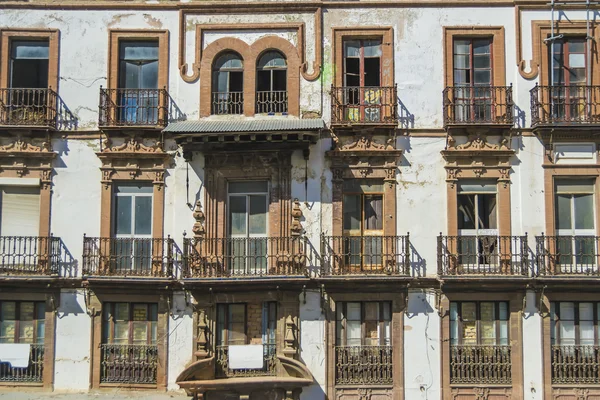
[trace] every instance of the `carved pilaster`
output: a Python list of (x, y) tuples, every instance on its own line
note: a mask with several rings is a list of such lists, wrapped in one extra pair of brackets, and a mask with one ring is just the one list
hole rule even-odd
[(299, 199), (295, 198), (293, 203), (292, 216), (292, 221), (291, 232), (293, 236), (300, 236), (303, 232), (303, 228), (301, 223), (301, 219), (303, 215), (300, 208), (300, 204)]
[(196, 332), (196, 353), (195, 353), (197, 360), (204, 359), (210, 355), (209, 332), (208, 305), (198, 305), (196, 308), (197, 321)]
[(195, 221), (192, 230), (194, 234), (194, 239), (198, 241), (204, 238), (205, 234), (205, 226), (204, 228), (205, 216), (203, 212), (202, 213), (202, 208), (200, 200), (198, 200), (195, 205), (193, 213), (193, 217)]

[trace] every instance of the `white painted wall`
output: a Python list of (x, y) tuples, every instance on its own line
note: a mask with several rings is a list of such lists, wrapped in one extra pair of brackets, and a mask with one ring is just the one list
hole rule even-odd
[(307, 366), (312, 373), (315, 381), (313, 385), (303, 389), (301, 399), (304, 400), (318, 400), (325, 399), (326, 357), (325, 337), (326, 329), (325, 317), (321, 310), (321, 297), (319, 291), (307, 290), (305, 300), (303, 295), (300, 295), (300, 355), (301, 359)]

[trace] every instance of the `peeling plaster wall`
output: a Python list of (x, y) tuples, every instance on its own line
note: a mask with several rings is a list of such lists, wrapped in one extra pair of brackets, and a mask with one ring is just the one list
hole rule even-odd
[(167, 372), (168, 390), (179, 390), (179, 386), (175, 383), (178, 376), (192, 360), (190, 355), (194, 353), (193, 343), (191, 339), (193, 336), (193, 310), (191, 306), (186, 303), (186, 297), (185, 292), (175, 292), (173, 295), (173, 304), (169, 318), (168, 335), (168, 370)]
[(321, 297), (318, 291), (306, 290), (306, 302), (304, 302), (304, 296), (300, 295), (300, 355), (301, 359), (307, 366), (312, 373), (315, 380), (314, 384), (302, 390), (301, 400), (320, 400), (325, 399), (326, 355), (326, 349), (325, 338), (326, 326), (325, 317), (321, 309)]

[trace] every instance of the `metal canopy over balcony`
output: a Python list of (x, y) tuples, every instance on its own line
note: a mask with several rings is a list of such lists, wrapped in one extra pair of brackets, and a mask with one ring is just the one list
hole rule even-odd
[(321, 236), (321, 253), (322, 259), (321, 276), (409, 276), (410, 262), (410, 246), (409, 235), (404, 236)]
[(20, 127), (31, 128), (56, 129), (57, 125), (58, 94), (53, 90), (44, 88), (37, 89), (21, 88), (5, 88), (0, 90), (0, 126), (5, 127)]
[(493, 236), (489, 235), (471, 236), (440, 236), (438, 238), (438, 275), (446, 277), (476, 276), (517, 277), (530, 277), (531, 273), (529, 264), (527, 236)]
[(306, 238), (301, 236), (291, 237), (262, 237), (238, 238), (184, 239), (184, 277), (193, 279), (216, 278), (232, 278), (297, 277), (305, 278), (307, 271), (307, 255), (308, 243)]
[(398, 109), (397, 86), (381, 87), (331, 87), (331, 104), (332, 108), (331, 117), (331, 121), (332, 125), (390, 125), (395, 126), (398, 122)]
[(493, 128), (501, 128), (506, 129), (512, 127), (514, 123), (514, 105), (512, 95), (512, 86), (455, 86), (453, 87), (446, 87), (443, 93), (443, 119), (445, 128), (476, 126), (483, 125)]
[(142, 128), (155, 129), (161, 129), (165, 127), (169, 120), (169, 109), (168, 105), (169, 99), (168, 92), (164, 89), (106, 89), (100, 88), (99, 116), (99, 126), (103, 128), (113, 128), (120, 129), (129, 127), (138, 129)]
[(571, 128), (575, 127), (590, 128), (596, 128), (600, 126), (600, 85), (589, 86), (583, 85), (574, 85), (568, 86), (564, 85), (544, 86), (540, 86), (536, 85), (530, 92), (531, 100), (531, 124), (533, 128), (552, 127), (562, 126)]
[(245, 150), (254, 145), (263, 149), (267, 145), (274, 147), (306, 148), (311, 144), (316, 143), (325, 125), (323, 119), (307, 119), (277, 118), (253, 119), (202, 120), (196, 121), (184, 121), (171, 123), (163, 132), (172, 134), (178, 142), (188, 150), (200, 150), (206, 148), (225, 148), (230, 149), (233, 144), (243, 145)]

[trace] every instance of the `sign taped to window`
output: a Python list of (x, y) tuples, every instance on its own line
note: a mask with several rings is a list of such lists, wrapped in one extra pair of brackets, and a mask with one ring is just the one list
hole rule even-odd
[(263, 345), (230, 345), (228, 348), (229, 368), (233, 370), (238, 369), (259, 369), (263, 368), (264, 358)]

